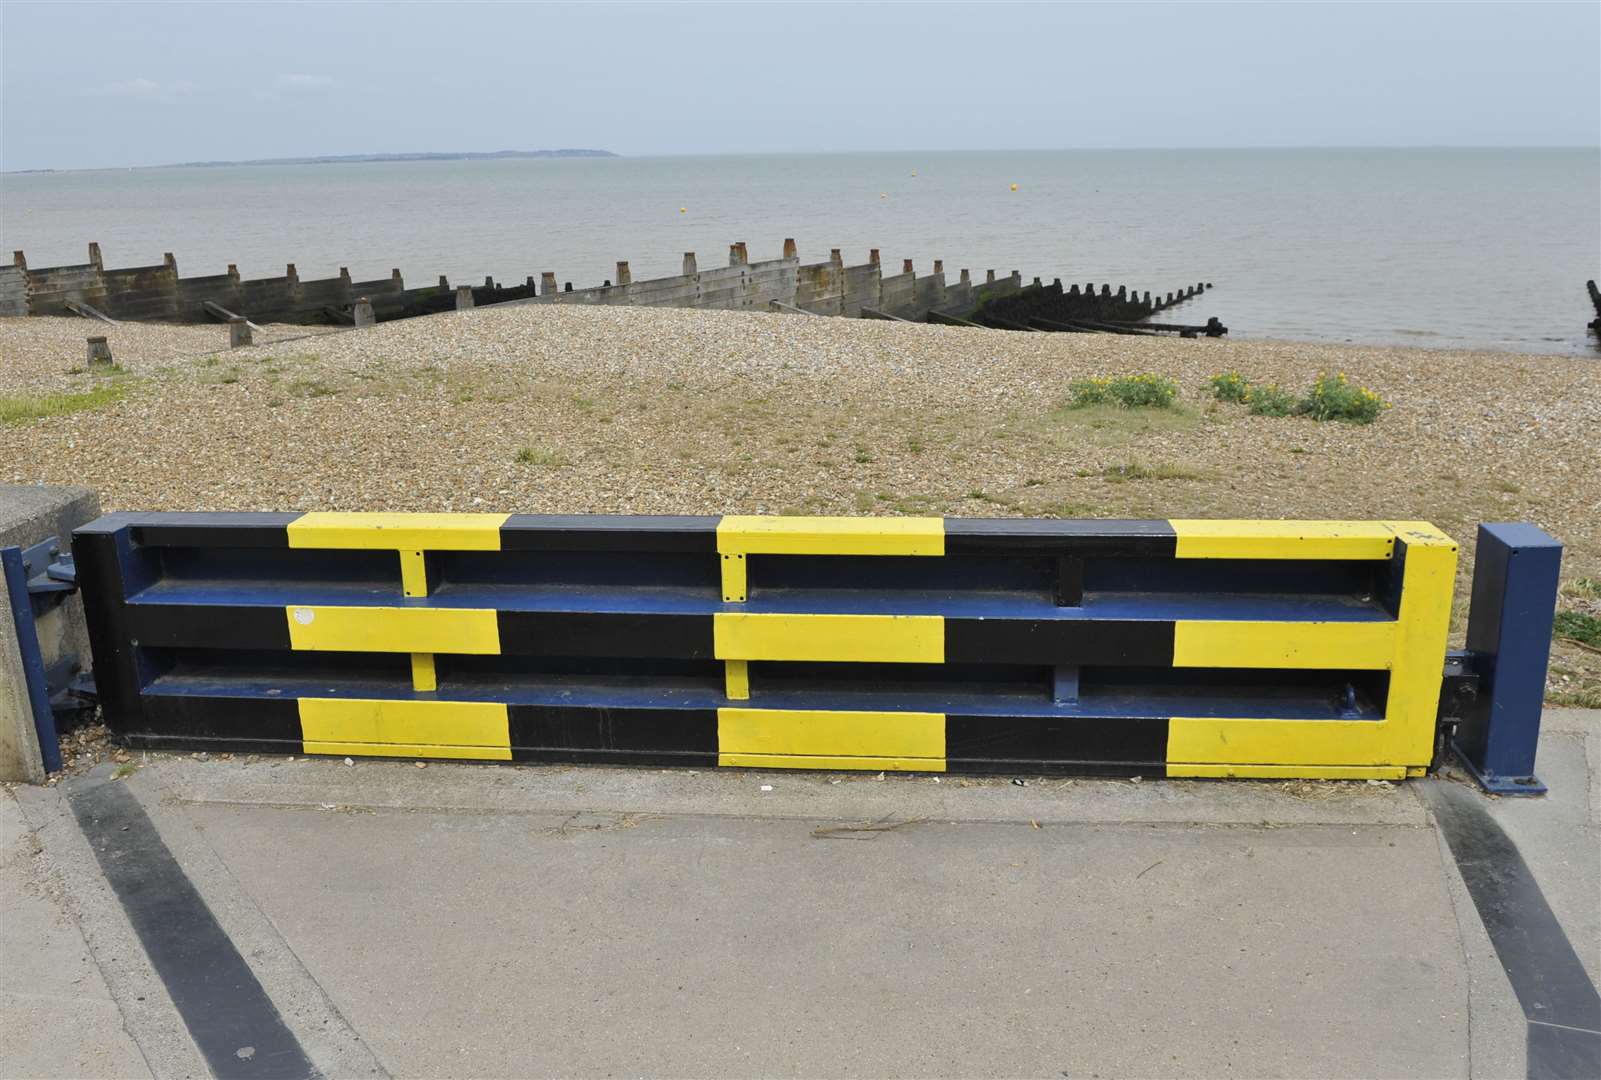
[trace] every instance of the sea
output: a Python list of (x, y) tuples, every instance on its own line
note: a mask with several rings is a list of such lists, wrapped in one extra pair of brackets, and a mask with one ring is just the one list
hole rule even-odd
[(107, 267), (155, 264), (172, 251), (183, 275), (221, 274), (233, 262), (245, 277), (278, 275), (292, 262), (302, 279), (332, 276), (345, 266), (358, 281), (401, 270), (407, 282), (521, 282), (548, 270), (579, 288), (615, 277), (615, 261), (628, 259), (634, 280), (679, 273), (684, 251), (696, 251), (701, 267), (725, 265), (730, 243), (746, 241), (752, 261), (779, 256), (784, 238), (795, 238), (803, 261), (823, 261), (834, 247), (853, 265), (878, 248), (888, 269), (910, 258), (920, 274), (941, 258), (952, 281), (960, 269), (1118, 286), (1160, 294), (1207, 281), (1215, 288), (1173, 314), (1196, 323), (1217, 315), (1237, 337), (1539, 352), (1599, 358), (1584, 281), (1601, 276), (1601, 149), (1282, 149), (876, 153), (538, 159), (190, 167), (6, 174), (0, 177), (0, 250), (22, 249), (32, 266), (83, 263), (88, 241), (100, 242)]

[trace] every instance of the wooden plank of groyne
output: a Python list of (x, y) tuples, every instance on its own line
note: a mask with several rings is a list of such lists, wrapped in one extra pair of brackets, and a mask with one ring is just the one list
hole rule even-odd
[(940, 325), (947, 325), (974, 328), (983, 328), (980, 324), (958, 316), (938, 311), (930, 311), (927, 315), (927, 321)]
[[(231, 322), (234, 318), (245, 318), (211, 301), (205, 301), (202, 306), (206, 313), (224, 322)], [(246, 318), (246, 325), (253, 330), (258, 330), (262, 328)]]
[(83, 302), (71, 300), (63, 300), (63, 306), (81, 317), (89, 318), (115, 325), (117, 321), (95, 308)]
[(793, 305), (776, 300), (770, 300), (768, 304), (769, 311), (813, 317), (818, 313), (811, 312)]

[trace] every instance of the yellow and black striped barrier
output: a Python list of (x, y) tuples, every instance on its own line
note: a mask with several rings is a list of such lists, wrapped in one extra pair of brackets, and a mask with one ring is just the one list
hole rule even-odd
[(107, 723), (136, 746), (342, 755), (925, 771), (1017, 771), (1199, 777), (1397, 778), (1422, 773), (1432, 759), (1458, 545), (1424, 522), (975, 520), (931, 518), (662, 517), (471, 514), (150, 514), (112, 514), (78, 531), (74, 541)]

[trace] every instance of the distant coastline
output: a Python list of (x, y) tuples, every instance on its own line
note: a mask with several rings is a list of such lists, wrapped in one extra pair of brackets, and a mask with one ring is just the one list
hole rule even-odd
[(613, 158), (621, 156), (604, 149), (563, 148), (534, 150), (506, 150), (491, 152), (435, 152), (328, 155), (238, 160), (195, 161), (143, 166), (105, 167), (90, 169), (32, 169), (9, 171), (6, 175), (43, 174), (62, 172), (122, 171), (128, 169), (206, 168), (256, 166), (371, 163), (436, 161), (458, 161), (559, 158)]

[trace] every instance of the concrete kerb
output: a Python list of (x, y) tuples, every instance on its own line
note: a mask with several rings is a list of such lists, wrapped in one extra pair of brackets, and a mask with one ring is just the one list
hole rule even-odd
[(349, 768), (337, 758), (269, 758), (201, 761), (189, 756), (146, 754), (137, 759), (176, 798), (185, 802), (317, 807), (335, 805), (404, 812), (519, 813), (601, 812), (667, 816), (752, 817), (830, 822), (927, 821), (1040, 825), (1127, 824), (1191, 824), (1205, 826), (1316, 825), (1425, 825), (1428, 817), (1398, 782), (1348, 783), (1075, 780), (1056, 778), (993, 778), (856, 773), (831, 774), (788, 771), (659, 770), (583, 765), (494, 767), (433, 762), (424, 770), (407, 761), (364, 760)]

